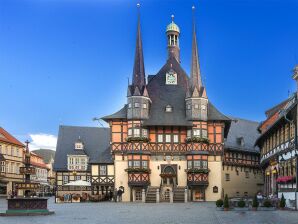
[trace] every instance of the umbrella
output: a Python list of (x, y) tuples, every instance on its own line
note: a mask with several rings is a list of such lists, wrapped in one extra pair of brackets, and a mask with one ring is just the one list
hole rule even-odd
[(78, 181), (74, 181), (64, 185), (67, 186), (82, 186), (80, 187), (87, 186), (91, 186), (91, 183), (86, 181), (80, 180), (76, 180)]

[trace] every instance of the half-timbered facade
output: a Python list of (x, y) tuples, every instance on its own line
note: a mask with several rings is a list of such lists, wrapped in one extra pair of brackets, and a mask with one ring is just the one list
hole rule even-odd
[[(138, 18), (137, 37), (132, 81), (127, 90), (127, 104), (119, 111), (102, 119), (109, 123), (111, 134), (111, 152), (114, 158), (115, 182), (115, 188), (124, 187), (123, 201), (129, 201), (138, 200), (143, 190), (149, 191), (159, 189), (161, 201), (168, 200), (169, 194), (173, 193), (175, 199), (181, 189), (187, 189), (190, 201), (216, 200), (222, 196), (222, 158), (224, 147), (224, 140), (227, 136), (231, 119), (219, 112), (209, 99), (204, 85), (202, 81), (198, 54), (195, 24), (193, 26), (191, 71), (190, 78), (181, 66), (180, 61), (180, 48), (179, 44), (180, 28), (173, 21), (168, 25), (166, 30), (168, 57), (165, 64), (156, 75), (149, 75), (146, 80), (141, 34), (140, 18)], [(213, 191), (214, 186), (219, 191)]]
[[(114, 172), (109, 148), (110, 134), (109, 128), (84, 127), (68, 126), (60, 126), (54, 163), (54, 170), (56, 173), (56, 196), (57, 200), (67, 194), (80, 193), (84, 192), (90, 195), (97, 195), (102, 196), (108, 191), (113, 190), (114, 182)], [(67, 184), (78, 180), (86, 181), (90, 183), (90, 186), (68, 186)]]
[[(295, 200), (297, 204), (297, 195), (294, 194), (297, 190), (297, 157), (298, 153), (297, 148), (297, 93), (295, 93), (286, 100), (274, 107), (270, 109), (266, 112), (267, 119), (260, 124), (259, 129), (261, 134), (256, 143), (261, 149), (261, 155), (260, 162), (261, 166), (264, 171), (265, 179), (264, 191), (266, 195), (278, 195), (279, 198), (283, 192), (288, 206), (295, 207)], [(295, 67), (293, 77), (297, 82), (298, 76), (298, 66)]]

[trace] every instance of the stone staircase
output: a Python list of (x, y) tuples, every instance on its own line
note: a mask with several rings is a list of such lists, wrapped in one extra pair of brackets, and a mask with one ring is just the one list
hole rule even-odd
[(173, 196), (173, 202), (175, 203), (179, 202), (177, 203), (181, 202), (179, 203), (184, 203), (184, 201), (185, 187), (176, 187), (175, 189), (174, 187)]
[(156, 203), (156, 192), (158, 188), (159, 190), (159, 187), (157, 187), (149, 186), (146, 196), (145, 202), (148, 203)]

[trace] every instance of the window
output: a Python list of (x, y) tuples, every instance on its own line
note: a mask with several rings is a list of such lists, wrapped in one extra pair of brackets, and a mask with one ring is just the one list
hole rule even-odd
[(187, 130), (187, 137), (190, 138), (191, 136), (191, 130)]
[(134, 106), (135, 108), (139, 108), (140, 106), (140, 104), (139, 103), (135, 103)]
[(164, 135), (160, 134), (158, 136), (158, 142), (163, 142), (163, 136)]
[(142, 161), (142, 168), (148, 168), (148, 161)]
[(166, 143), (170, 143), (171, 141), (171, 135), (166, 134), (168, 135), (164, 136), (166, 137)]
[(134, 162), (133, 160), (133, 164), (134, 168), (140, 168), (140, 161), (139, 160), (135, 160)]
[(195, 104), (194, 107), (195, 109), (199, 109), (199, 105), (197, 104)]
[(137, 189), (135, 192), (135, 200), (138, 201), (142, 201), (142, 190), (141, 189)]
[(199, 160), (194, 160), (194, 168), (201, 168), (201, 161)]
[(75, 176), (75, 180), (78, 181), (76, 180), (81, 180), (81, 176)]
[(147, 104), (145, 102), (143, 105), (143, 109), (147, 109)]
[(206, 106), (205, 105), (201, 105), (201, 110), (206, 110)]
[(207, 132), (208, 131), (203, 129), (202, 132), (202, 137), (204, 138), (208, 138)]
[(132, 161), (130, 159), (128, 162), (128, 167), (133, 167)]
[(230, 181), (230, 174), (226, 173), (225, 175), (225, 179), (226, 181)]
[(128, 136), (132, 136), (132, 129), (128, 129)]
[(245, 177), (248, 178), (249, 178), (249, 172), (247, 171), (245, 171)]
[(5, 161), (1, 161), (1, 167), (0, 168), (2, 169), (0, 169), (2, 173), (5, 173), (5, 169), (6, 165), (5, 167)]
[(128, 105), (128, 108), (131, 108), (132, 106), (132, 104), (130, 102)]
[(106, 168), (108, 168), (104, 165), (100, 165), (100, 175), (107, 175), (107, 171)]
[(148, 132), (147, 129), (142, 129), (142, 135), (143, 137), (147, 137), (148, 136)]
[(190, 110), (191, 108), (191, 104), (187, 104), (187, 109)]
[(140, 137), (140, 129), (138, 128), (134, 128), (134, 137)]
[(188, 159), (187, 164), (188, 169), (192, 169), (193, 167), (192, 166), (192, 162), (193, 161), (189, 160)]
[(202, 167), (203, 169), (207, 169), (208, 166), (208, 162), (204, 160), (201, 161)]
[(200, 129), (194, 129), (193, 131), (193, 135), (197, 137), (200, 136)]
[(87, 176), (86, 179), (87, 182), (91, 183), (91, 176)]
[(178, 143), (179, 141), (179, 136), (175, 134), (174, 136), (173, 134), (173, 141), (174, 143)]
[(86, 170), (87, 168), (88, 161), (88, 157), (84, 156), (75, 156), (69, 155), (68, 158), (68, 170)]
[(67, 184), (69, 180), (69, 177), (67, 176), (63, 176), (63, 184)]
[(166, 112), (172, 112), (173, 109), (172, 106), (168, 105), (166, 107)]
[(75, 145), (75, 149), (83, 149), (83, 143), (81, 142), (76, 142)]

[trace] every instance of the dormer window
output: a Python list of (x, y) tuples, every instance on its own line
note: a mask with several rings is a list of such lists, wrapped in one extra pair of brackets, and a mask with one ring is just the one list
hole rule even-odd
[(244, 144), (244, 138), (242, 137), (238, 137), (237, 140), (237, 144), (241, 146), (244, 146), (245, 142)]
[(173, 108), (172, 106), (168, 105), (166, 107), (166, 112), (172, 112)]
[(140, 104), (139, 103), (135, 103), (134, 106), (135, 108), (139, 108), (140, 106)]
[(201, 108), (202, 110), (206, 110), (206, 106), (204, 105), (202, 105)]
[(80, 137), (79, 138), (75, 143), (75, 149), (78, 150), (83, 150), (84, 149), (84, 145)]
[(195, 109), (199, 109), (199, 105), (197, 104), (194, 105)]

